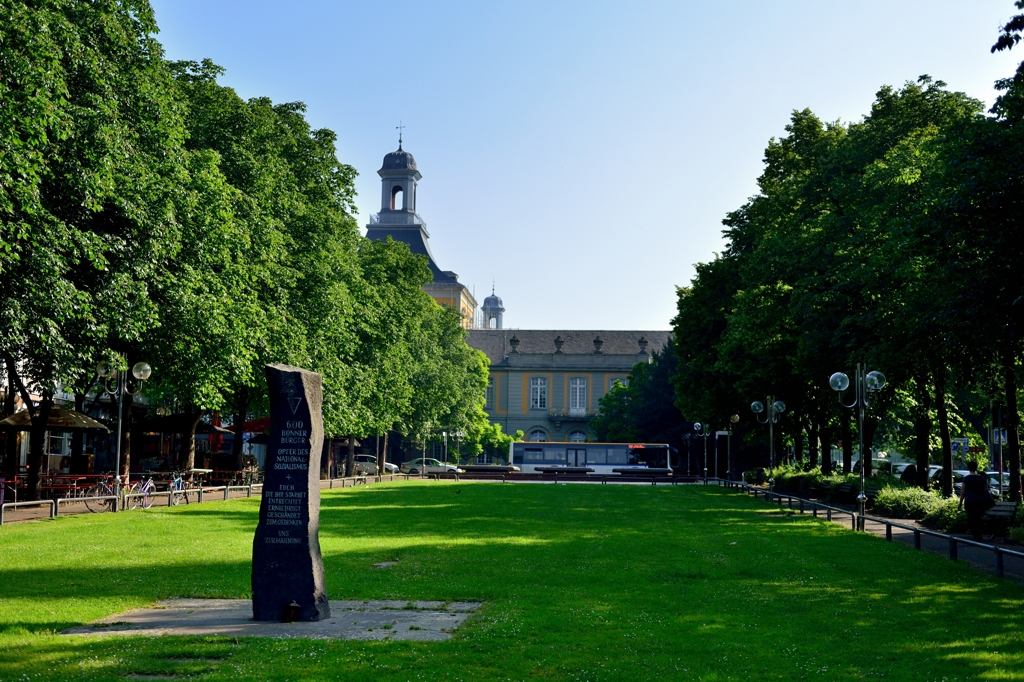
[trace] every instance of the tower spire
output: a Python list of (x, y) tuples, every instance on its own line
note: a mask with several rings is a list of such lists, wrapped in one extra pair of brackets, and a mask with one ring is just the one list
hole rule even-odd
[(395, 128), (400, 131), (399, 138), (399, 151), (402, 151), (402, 135), (404, 127), (405, 127), (400, 120), (400, 125)]

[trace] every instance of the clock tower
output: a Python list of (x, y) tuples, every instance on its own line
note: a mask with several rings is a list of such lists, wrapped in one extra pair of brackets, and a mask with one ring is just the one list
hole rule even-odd
[(456, 272), (440, 270), (429, 248), (429, 235), (425, 224), (416, 211), (417, 184), (422, 177), (411, 154), (403, 150), (400, 138), (398, 149), (386, 155), (378, 174), (382, 180), (381, 208), (379, 213), (371, 216), (367, 229), (367, 238), (382, 241), (388, 237), (406, 243), (412, 252), (426, 257), (434, 280), (423, 288), (438, 303), (457, 310), (463, 315), (463, 327), (471, 328), (477, 304), (468, 289), (458, 281)]

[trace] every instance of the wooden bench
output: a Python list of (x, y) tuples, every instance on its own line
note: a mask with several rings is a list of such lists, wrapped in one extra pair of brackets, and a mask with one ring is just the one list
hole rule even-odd
[(867, 506), (873, 506), (874, 502), (881, 490), (881, 486), (866, 486), (865, 492), (867, 499)]
[(994, 507), (986, 511), (982, 518), (983, 522), (989, 531), (994, 534), (1002, 535), (1006, 534), (1010, 525), (1015, 518), (1019, 503), (1015, 501), (997, 501)]
[(853, 483), (841, 483), (833, 488), (830, 496), (839, 501), (849, 501), (853, 499)]

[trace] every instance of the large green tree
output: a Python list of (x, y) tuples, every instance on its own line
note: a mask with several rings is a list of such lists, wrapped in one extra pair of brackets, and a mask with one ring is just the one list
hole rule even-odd
[[(0, 348), (10, 377), (32, 417), (29, 495), (38, 495), (44, 460), (44, 434), (56, 386), (82, 391), (99, 356), (112, 354), (123, 369), (123, 348), (139, 339), (158, 322), (149, 288), (160, 262), (178, 250), (181, 234), (175, 210), (191, 182), (182, 144), (186, 133), (155, 34), (155, 21), (147, 2), (84, 2), (53, 0), (44, 2), (4, 2), (0, 7), (0, 282)], [(37, 391), (40, 399), (36, 407), (31, 394)]]

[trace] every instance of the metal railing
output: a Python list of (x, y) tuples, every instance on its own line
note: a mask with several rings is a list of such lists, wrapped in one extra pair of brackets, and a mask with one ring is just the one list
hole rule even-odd
[(973, 547), (993, 553), (993, 566), (995, 574), (1001, 578), (1005, 576), (1004, 565), (1004, 557), (1009, 556), (1024, 559), (1024, 552), (1004, 548), (996, 545), (958, 537), (948, 533), (912, 526), (883, 518), (860, 514), (856, 512), (831, 506), (814, 500), (809, 500), (783, 493), (772, 492), (762, 488), (741, 482), (716, 479), (717, 483), (721, 486), (753, 494), (756, 498), (763, 494), (766, 502), (776, 501), (781, 508), (784, 498), (788, 503), (788, 509), (794, 509), (793, 502), (797, 501), (799, 513), (805, 513), (805, 505), (810, 505), (815, 518), (819, 509), (827, 509), (827, 518), (830, 522), (833, 511), (851, 517), (851, 530), (864, 532), (866, 522), (878, 523), (885, 526), (885, 541), (893, 542), (892, 529), (897, 528), (912, 532), (914, 536), (914, 547), (917, 551), (922, 549), (921, 537), (926, 536), (946, 540), (948, 544), (948, 555), (951, 561), (959, 561), (959, 546)]

